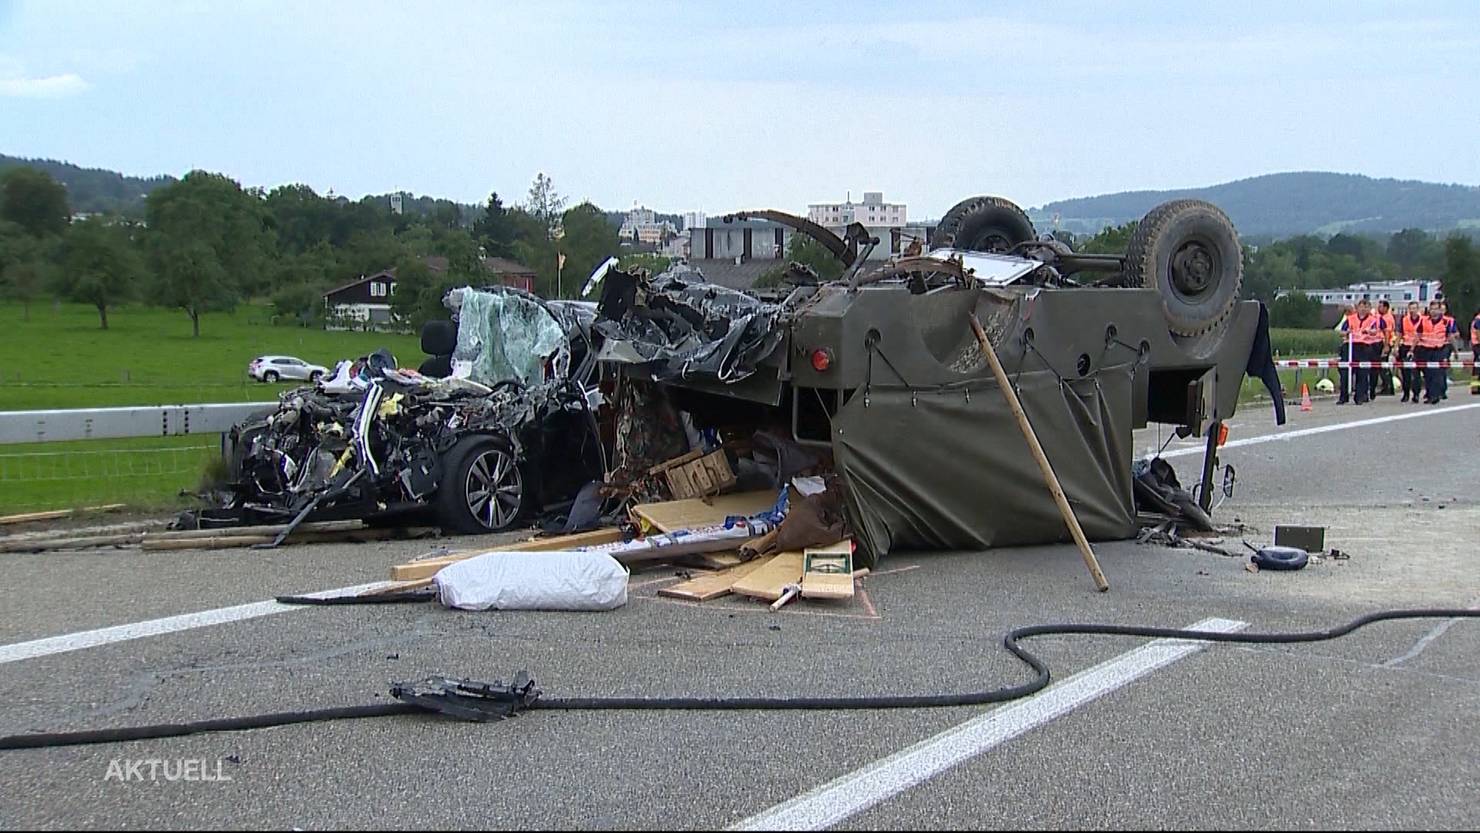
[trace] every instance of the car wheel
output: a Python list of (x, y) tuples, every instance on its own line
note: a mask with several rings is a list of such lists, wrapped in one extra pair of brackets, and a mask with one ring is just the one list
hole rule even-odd
[(1153, 208), (1139, 223), (1128, 245), (1124, 272), (1128, 285), (1155, 288), (1161, 293), (1166, 320), (1174, 339), (1196, 352), (1211, 354), (1221, 339), (1219, 331), (1236, 303), (1243, 275), (1242, 252), (1236, 230), (1222, 209), (1202, 200), (1174, 200)]
[(263, 373), (262, 380), (265, 383), (275, 383), (279, 381), (280, 377), (278, 372), (269, 370)]
[(987, 252), (1006, 252), (1018, 244), (1036, 239), (1036, 232), (1027, 214), (1017, 205), (1001, 197), (981, 196), (962, 201), (948, 211), (936, 227), (932, 245), (936, 247), (947, 246), (956, 249)]
[(508, 529), (527, 515), (533, 502), (531, 479), (509, 445), (494, 438), (479, 436), (465, 438), (453, 446), (445, 456), (444, 479), (438, 489), (436, 500), (438, 514), (443, 525), (452, 531), (470, 534), (494, 532)]

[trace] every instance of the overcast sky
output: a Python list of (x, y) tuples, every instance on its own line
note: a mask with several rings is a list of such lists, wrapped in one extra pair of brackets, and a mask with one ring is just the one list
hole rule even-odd
[(560, 192), (616, 209), (639, 202), (667, 211), (776, 207), (792, 210), (870, 189), (909, 204), (912, 217), (937, 216), (962, 196), (993, 192), (1033, 207), (1054, 199), (1133, 189), (1197, 186), (1276, 171), (1325, 170), (1480, 185), (1480, 4), (1236, 3), (838, 3), (754, 0), (730, 3), (376, 2), (0, 1), (0, 153), (61, 159), (140, 175), (208, 168), (261, 187), (297, 181), (352, 197), (401, 189), (477, 203), (495, 189), (510, 202), (522, 200), (536, 171), (548, 172)]

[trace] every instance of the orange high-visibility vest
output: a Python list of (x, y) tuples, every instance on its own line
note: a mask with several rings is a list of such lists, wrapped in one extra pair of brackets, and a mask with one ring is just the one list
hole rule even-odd
[(1471, 341), (1473, 349), (1480, 350), (1480, 313), (1472, 320), (1471, 329)]
[(1395, 335), (1396, 319), (1393, 313), (1389, 312), (1387, 313), (1377, 313), (1382, 321), (1385, 328), (1382, 339), (1384, 343), (1391, 343), (1395, 341)]
[(1406, 316), (1400, 319), (1399, 324), (1401, 339), (1402, 343), (1410, 348), (1419, 346), (1419, 326), (1423, 318), (1421, 313), (1417, 318)]
[(1381, 324), (1382, 320), (1379, 316), (1369, 313), (1365, 319), (1360, 318), (1353, 312), (1347, 316), (1346, 322), (1351, 341), (1357, 344), (1379, 344), (1382, 340)]
[(1430, 349), (1440, 348), (1448, 344), (1450, 328), (1454, 325), (1445, 317), (1435, 319), (1425, 315), (1420, 321), (1419, 330), (1419, 346)]

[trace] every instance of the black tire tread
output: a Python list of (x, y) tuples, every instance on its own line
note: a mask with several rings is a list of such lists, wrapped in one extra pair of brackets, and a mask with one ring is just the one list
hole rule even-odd
[[(1209, 209), (1221, 218), (1232, 230), (1232, 224), (1222, 210), (1210, 202), (1194, 199), (1180, 199), (1166, 202), (1156, 207), (1139, 222), (1128, 243), (1123, 274), (1127, 286), (1158, 287), (1148, 261), (1152, 255), (1152, 242), (1159, 237), (1174, 216), (1192, 207)], [(1238, 299), (1243, 277), (1243, 264), (1239, 261), (1235, 274), (1235, 287), (1221, 313), (1201, 326), (1185, 327), (1168, 317), (1168, 327), (1176, 335), (1192, 338), (1204, 335), (1222, 326), (1232, 312)]]
[(991, 196), (979, 196), (962, 201), (950, 209), (936, 227), (936, 246), (955, 246), (956, 237), (965, 221), (970, 216), (984, 210), (993, 210), (1006, 212), (1015, 220), (1019, 220), (1030, 231), (1031, 235), (1036, 235), (1031, 219), (1021, 207), (1011, 201), (1001, 197)]

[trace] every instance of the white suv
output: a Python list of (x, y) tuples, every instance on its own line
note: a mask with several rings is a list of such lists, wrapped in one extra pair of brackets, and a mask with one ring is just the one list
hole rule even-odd
[(248, 368), (248, 375), (254, 379), (267, 383), (277, 382), (281, 379), (295, 379), (316, 382), (328, 373), (328, 369), (322, 366), (309, 364), (298, 358), (287, 356), (263, 356), (252, 360)]

